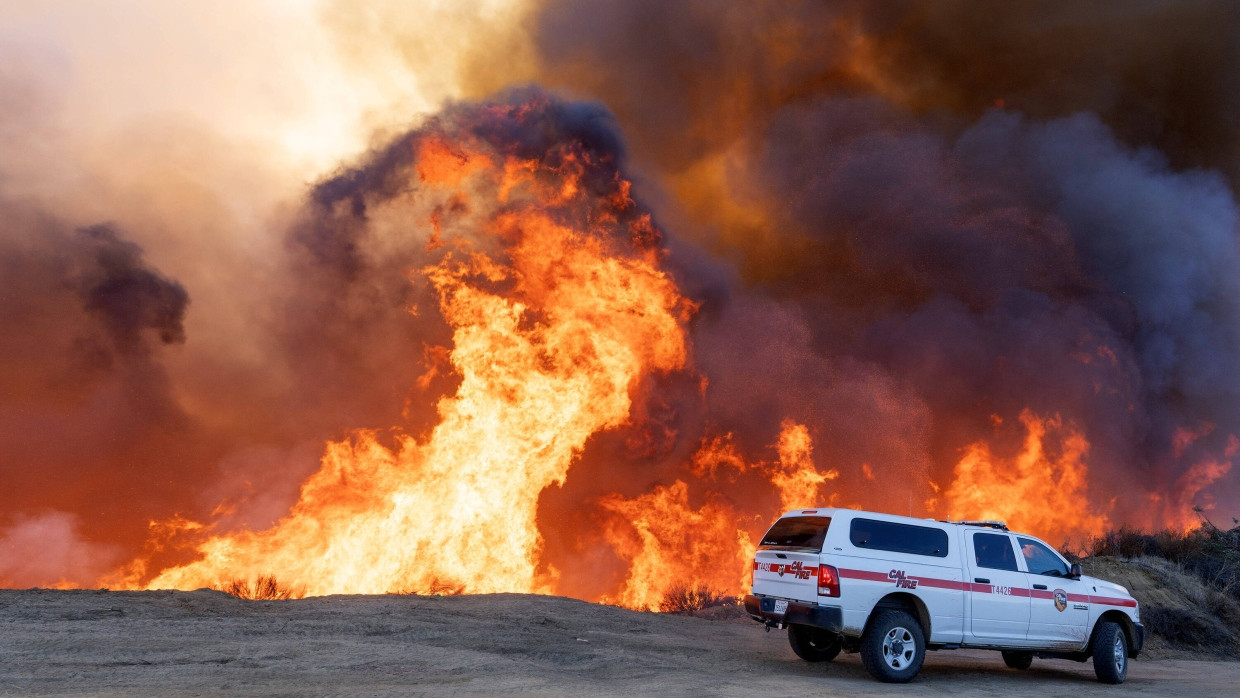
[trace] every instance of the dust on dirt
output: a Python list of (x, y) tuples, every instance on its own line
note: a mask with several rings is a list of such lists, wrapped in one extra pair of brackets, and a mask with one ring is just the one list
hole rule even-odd
[(894, 686), (873, 681), (853, 654), (826, 664), (809, 664), (794, 657), (782, 631), (764, 632), (760, 625), (725, 612), (712, 612), (717, 620), (639, 612), (557, 597), (518, 595), (435, 597), (413, 596), (337, 596), (266, 602), (246, 601), (212, 590), (143, 592), (0, 590), (0, 695), (250, 696), (363, 695), (690, 695), (751, 696), (760, 694), (1053, 696), (1126, 695), (1233, 695), (1240, 682), (1240, 662), (1140, 658), (1131, 664), (1128, 680), (1119, 691), (1095, 682), (1091, 665), (1059, 660), (1038, 660), (1024, 673), (1006, 668), (997, 653), (965, 650), (928, 653), (922, 673), (911, 684)]

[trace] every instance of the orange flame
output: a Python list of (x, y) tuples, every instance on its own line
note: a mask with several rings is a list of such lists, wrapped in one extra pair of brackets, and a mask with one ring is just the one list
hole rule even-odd
[(818, 506), (823, 503), (818, 494), (820, 484), (839, 476), (835, 469), (820, 473), (815, 467), (812, 460), (813, 447), (808, 428), (791, 420), (784, 420), (778, 442), (779, 467), (774, 469), (771, 475), (771, 481), (779, 491), (781, 499), (781, 511), (787, 511), (794, 508)]
[(737, 528), (738, 512), (719, 495), (709, 495), (702, 507), (695, 509), (690, 505), (688, 484), (679, 480), (669, 487), (657, 487), (651, 492), (630, 500), (614, 495), (606, 497), (601, 502), (604, 508), (617, 515), (610, 520), (606, 532), (607, 540), (629, 564), (629, 571), (622, 590), (612, 602), (636, 609), (657, 610), (667, 594), (679, 586), (705, 586), (720, 592), (733, 592), (745, 588), (749, 581), (749, 565), (756, 547), (747, 532)]
[[(384, 231), (420, 230), (432, 260), (412, 276), (436, 292), (439, 311), (453, 334), (449, 346), (425, 346), (425, 371), (416, 384), (424, 390), (448, 373), (461, 380), (454, 393), (439, 399), (437, 426), (418, 438), (402, 432), (358, 431), (348, 440), (328, 444), (318, 471), (306, 480), (290, 513), (266, 531), (227, 531), (179, 517), (153, 525), (152, 554), (195, 550), (197, 560), (159, 571), (144, 584), (149, 559), (137, 559), (108, 582), (113, 586), (194, 588), (269, 574), (310, 594), (404, 592), (424, 593), (561, 592), (558, 571), (545, 560), (537, 516), (539, 497), (548, 487), (565, 483), (571, 466), (594, 434), (628, 423), (635, 393), (656, 373), (681, 370), (690, 364), (686, 324), (695, 309), (663, 270), (659, 233), (631, 198), (631, 183), (571, 137), (540, 157), (517, 156), (468, 132), (441, 132), (437, 126), (413, 140), (416, 158), (404, 174), (410, 181), (398, 204), (382, 211)], [(838, 504), (842, 493), (860, 507), (854, 492), (825, 491), (840, 471), (816, 465), (810, 427), (786, 418), (766, 460), (747, 459), (729, 433), (704, 439), (673, 483), (629, 497), (614, 493), (598, 498), (603, 541), (626, 567), (620, 583), (602, 600), (655, 611), (677, 587), (696, 586), (731, 595), (747, 588), (755, 538), (779, 511)], [(1089, 443), (1076, 426), (1025, 411), (1019, 417), (1026, 432), (1022, 451), (1008, 459), (981, 442), (968, 446), (947, 489), (928, 483), (940, 499), (926, 502), (927, 511), (945, 506), (954, 518), (996, 518), (1042, 537), (1099, 534), (1109, 525), (1108, 512), (1093, 507), (1086, 483)], [(1200, 491), (1229, 470), (1231, 461), (1202, 461), (1176, 482), (1170, 504), (1185, 508)], [(758, 490), (744, 507), (725, 497), (713, 485), (722, 477)], [(861, 462), (856, 483), (872, 489), (876, 468)], [(487, 107), (518, 121), (537, 107)], [(1177, 456), (1201, 434), (1185, 432), (1176, 439)], [(1001, 415), (991, 415), (995, 429), (1007, 428)], [(1226, 457), (1240, 451), (1233, 436)]]
[[(707, 494), (705, 504), (694, 510), (689, 501), (689, 486), (679, 479), (673, 484), (629, 500), (614, 494), (602, 499), (603, 507), (617, 516), (610, 517), (605, 535), (608, 542), (629, 565), (629, 573), (615, 603), (639, 609), (657, 610), (665, 596), (677, 587), (689, 585), (705, 586), (721, 594), (739, 594), (750, 584), (749, 563), (756, 548), (754, 536), (742, 524), (746, 517), (718, 494)], [(747, 463), (739, 453), (730, 434), (705, 440), (687, 465), (690, 472), (700, 477), (716, 477), (721, 467), (731, 467), (739, 473), (756, 470), (764, 473), (779, 495), (781, 511), (823, 503), (818, 493), (821, 484), (838, 476), (837, 471), (818, 472), (812, 461), (813, 444), (808, 427), (785, 419), (777, 442), (778, 462)], [(762, 527), (770, 523), (763, 516), (755, 522)]]
[(502, 262), (461, 242), (421, 273), (436, 289), (442, 314), (454, 330), (449, 365), (462, 379), (456, 393), (438, 403), (440, 422), (424, 441), (397, 433), (394, 448), (383, 446), (374, 432), (359, 432), (351, 441), (330, 444), (319, 471), (309, 478), (290, 514), (269, 530), (212, 536), (199, 545), (200, 561), (165, 570), (148, 583), (148, 588), (192, 588), (266, 573), (304, 587), (308, 595), (452, 589), (467, 592), (552, 592), (555, 570), (538, 571), (541, 537), (535, 522), (538, 494), (549, 485), (563, 483), (570, 465), (592, 433), (625, 423), (631, 406), (630, 391), (645, 373), (681, 368), (686, 358), (685, 322), (691, 309), (658, 265), (658, 251), (647, 243), (654, 231), (645, 217), (626, 227), (605, 206), (631, 206), (626, 186), (589, 216), (550, 215), (549, 207), (581, 204), (587, 195), (579, 183), (583, 157), (569, 152), (562, 172), (540, 162), (503, 159), (430, 138), (419, 153), (418, 177), (459, 198), (475, 187), (507, 205), (487, 221), (487, 233), (507, 244)]
[[(1201, 495), (1204, 490), (1231, 471), (1233, 458), (1240, 452), (1240, 439), (1231, 434), (1227, 440), (1222, 459), (1208, 458), (1193, 463), (1171, 486), (1169, 497), (1152, 497), (1152, 503), (1163, 507), (1162, 518), (1172, 527), (1187, 531), (1201, 524), (1197, 507), (1203, 512), (1214, 509), (1214, 500), (1208, 495)], [(1178, 457), (1193, 440), (1212, 431), (1212, 425), (1196, 433), (1182, 430), (1176, 434), (1175, 445)], [(1202, 501), (1198, 504), (1199, 495)]]
[[(1007, 459), (995, 456), (986, 443), (976, 443), (968, 447), (964, 456), (955, 467), (953, 482), (945, 493), (949, 515), (954, 518), (1005, 520), (1012, 528), (1042, 536), (1095, 535), (1102, 533), (1109, 524), (1107, 516), (1094, 510), (1087, 495), (1086, 466), (1089, 444), (1083, 434), (1071, 425), (1065, 425), (1059, 416), (1043, 419), (1026, 410), (1019, 417), (1027, 432), (1022, 451), (1015, 458)], [(1052, 454), (1047, 452), (1048, 434), (1059, 441), (1058, 453)]]

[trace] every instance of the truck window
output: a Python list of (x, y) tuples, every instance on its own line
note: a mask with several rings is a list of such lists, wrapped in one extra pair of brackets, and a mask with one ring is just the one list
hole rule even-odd
[(937, 557), (946, 557), (948, 553), (948, 534), (942, 529), (859, 518), (853, 518), (850, 529), (850, 540), (854, 546), (869, 549)]
[(1019, 537), (1018, 542), (1021, 547), (1021, 551), (1025, 559), (1029, 573), (1049, 576), (1062, 577), (1067, 576), (1069, 569), (1061, 559), (1047, 546), (1035, 540)]
[(801, 516), (778, 519), (761, 541), (759, 548), (800, 548), (820, 551), (831, 521), (831, 517), (817, 517)]
[(975, 562), (978, 567), (1010, 571), (1018, 571), (1016, 559), (1009, 536), (1004, 534), (974, 533), (973, 540)]

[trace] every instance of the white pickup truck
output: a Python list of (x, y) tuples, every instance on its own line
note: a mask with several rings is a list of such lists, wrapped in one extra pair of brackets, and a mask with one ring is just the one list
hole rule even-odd
[(764, 536), (754, 557), (752, 593), (743, 600), (748, 613), (767, 627), (787, 628), (792, 651), (806, 661), (830, 661), (841, 651), (859, 652), (865, 668), (879, 681), (908, 682), (920, 671), (926, 650), (977, 648), (999, 650), (1009, 668), (1028, 669), (1034, 657), (1093, 660), (1096, 676), (1104, 683), (1121, 683), (1126, 676), (1128, 659), (1139, 655), (1144, 639), (1138, 604), (1123, 586), (1082, 575), (1079, 564), (1069, 564), (1054, 548), (1032, 536), (1011, 532), (999, 522), (943, 522), (854, 510), (826, 508), (785, 512)]

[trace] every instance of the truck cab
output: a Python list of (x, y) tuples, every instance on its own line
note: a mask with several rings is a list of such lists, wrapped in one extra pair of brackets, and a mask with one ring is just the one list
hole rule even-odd
[(1129, 658), (1138, 656), (1144, 640), (1137, 601), (1121, 586), (1086, 576), (1052, 547), (1034, 536), (1010, 531), (1002, 523), (937, 521), (847, 509), (806, 509), (789, 511), (779, 518), (759, 543), (753, 564), (753, 588), (744, 601), (750, 615), (770, 628), (787, 629), (793, 652), (810, 661), (830, 661), (841, 651), (860, 652), (869, 673), (884, 681), (910, 681), (919, 670), (926, 651), (966, 647), (999, 650), (1010, 667), (1026, 669), (1035, 657), (1093, 660), (1100, 681), (1122, 683)]

